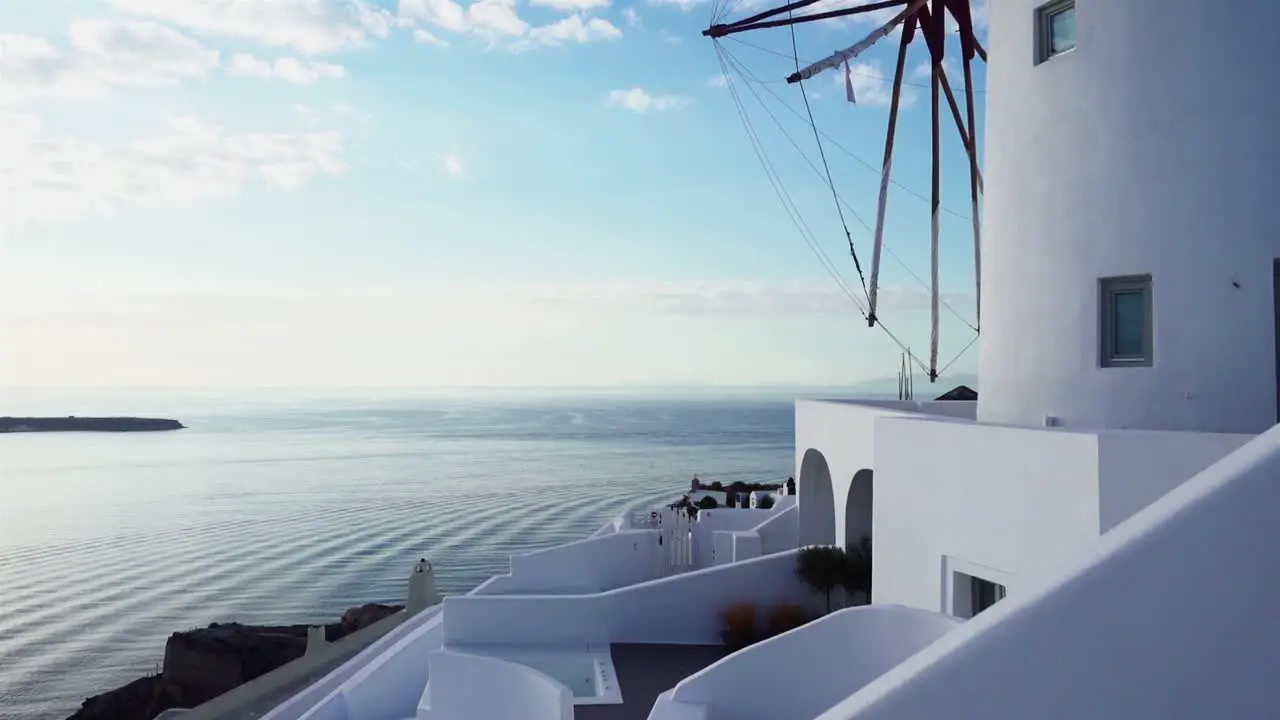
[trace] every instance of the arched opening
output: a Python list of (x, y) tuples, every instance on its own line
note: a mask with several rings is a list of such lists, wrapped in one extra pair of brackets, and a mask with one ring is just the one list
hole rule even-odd
[(847, 549), (855, 547), (863, 537), (872, 538), (873, 498), (873, 470), (865, 468), (854, 474), (846, 499), (844, 513), (844, 544)]
[(868, 547), (873, 535), (873, 502), (874, 496), (873, 471), (865, 467), (853, 475), (845, 500), (843, 522), (844, 546), (854, 567), (859, 569), (855, 574), (857, 582), (851, 587), (847, 602), (852, 605), (860, 605), (870, 602), (872, 586), (872, 548)]
[(836, 543), (834, 497), (830, 471), (824, 456), (817, 449), (808, 449), (803, 456), (797, 484), (797, 500), (799, 516), (799, 538), (801, 546), (816, 545), (832, 545)]

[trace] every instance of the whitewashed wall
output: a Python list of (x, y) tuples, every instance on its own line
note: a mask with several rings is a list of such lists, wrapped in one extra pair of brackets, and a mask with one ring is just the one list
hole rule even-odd
[(791, 602), (815, 608), (815, 594), (795, 578), (795, 552), (785, 552), (739, 563), (699, 570), (597, 594), (557, 596), (475, 595), (447, 597), (443, 607), (445, 645), (524, 644), (561, 644), (614, 642), (720, 644), (718, 612), (731, 603), (747, 600), (764, 606)]
[(778, 505), (782, 510), (752, 530), (760, 537), (760, 554), (768, 554), (796, 548), (799, 544), (798, 526), (799, 516), (799, 509), (794, 500), (794, 495), (782, 499), (791, 501), (787, 506)]
[(694, 560), (695, 566), (702, 568), (733, 561), (733, 542), (731, 538), (722, 537), (717, 544), (716, 536), (738, 531), (751, 531), (781, 511), (783, 509), (736, 509), (704, 510), (698, 513), (697, 521), (693, 524)]
[(546, 675), (526, 666), (493, 658), (453, 652), (436, 652), (430, 656), (430, 674), (432, 679), (429, 705), (417, 716), (424, 720), (573, 720), (573, 696), (567, 687)]
[(649, 720), (678, 720), (687, 705), (707, 707), (709, 717), (743, 720), (771, 720), (814, 717), (956, 627), (959, 621), (946, 616), (898, 606), (878, 605), (841, 610), (792, 631), (764, 641), (733, 654), (681, 681), (671, 694), (657, 702)]
[(1250, 435), (1145, 431), (1105, 431), (1099, 433), (1100, 530), (1106, 532), (1204, 469), (1255, 437)]
[[(795, 475), (800, 506), (799, 531), (801, 544), (843, 543), (845, 538), (845, 508), (854, 477), (862, 469), (875, 469), (874, 428), (878, 418), (900, 416), (917, 417), (921, 415), (972, 419), (976, 410), (973, 402), (940, 402), (800, 400), (795, 405)], [(806, 478), (804, 463), (806, 452), (814, 448), (821, 453), (830, 475), (830, 491), (815, 487), (813, 478)]]
[[(991, 3), (985, 165), (980, 420), (999, 423), (1036, 424), (1052, 414), (1069, 426), (1258, 433), (1277, 422), (1273, 261), (1280, 256), (1280, 233), (1275, 232), (1275, 198), (1280, 195), (1280, 147), (1273, 138), (1280, 121), (1280, 97), (1269, 91), (1280, 56), (1274, 37), (1280, 2), (1217, 3), (1195, 0), (1076, 0), (1077, 48), (1038, 65), (1034, 61), (1034, 12), (1045, 0), (1002, 0)], [(1146, 273), (1152, 274), (1155, 364), (1149, 368), (1099, 368), (1099, 278)]]
[(624, 530), (617, 532), (596, 536), (546, 549), (512, 556), (510, 573), (494, 577), (476, 589), (472, 594), (499, 594), (584, 593), (597, 592), (651, 579), (659, 575), (657, 556), (659, 550), (657, 533), (646, 530)]
[[(410, 618), (381, 638), (304, 690), (291, 697), (263, 716), (263, 720), (294, 720), (307, 714), (328, 697), (342, 693), (334, 693), (364, 667), (377, 660), (384, 652), (402, 646), (406, 638), (419, 637), (431, 632), (430, 628), (438, 625), (442, 606), (438, 605), (427, 609)], [(345, 703), (328, 703), (331, 710), (336, 712), (335, 708), (345, 708)], [(308, 715), (318, 720), (327, 717), (322, 711), (319, 715)], [(437, 629), (437, 641), (440, 636)]]
[(1269, 552), (1277, 535), (1273, 509), (1280, 506), (1280, 428), (1276, 428), (1258, 438), (1175, 489), (1101, 538), (1089, 551), (1025, 593), (994, 606), (821, 716), (818, 720), (898, 720), (957, 716), (957, 708), (974, 709), (970, 716), (1056, 720), (1087, 718), (1270, 718), (1280, 716), (1280, 694), (1276, 693), (1275, 668), (1280, 666), (1280, 554)]
[[(443, 643), (442, 614), (435, 614), (372, 657), (359, 656), (351, 665), (350, 674), (312, 709), (300, 715), (301, 720), (346, 720), (353, 717), (362, 720), (397, 720), (411, 715), (417, 706), (428, 679), (428, 661), (431, 653), (440, 649)], [(334, 714), (345, 711), (345, 716)]]
[(1098, 537), (1098, 487), (1097, 440), (1092, 434), (987, 426), (961, 422), (906, 418), (884, 418), (876, 424), (876, 473), (874, 523), (873, 601), (948, 613), (949, 582), (956, 570), (1005, 584), (1011, 597), (1019, 593), (1027, 575), (1084, 548)]

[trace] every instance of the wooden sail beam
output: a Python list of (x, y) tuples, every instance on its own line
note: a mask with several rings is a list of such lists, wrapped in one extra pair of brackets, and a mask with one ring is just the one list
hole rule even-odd
[(962, 0), (948, 0), (948, 8), (959, 29), (963, 61), (963, 69), (966, 92), (966, 115), (972, 143), (969, 149), (970, 173), (971, 217), (973, 229), (975, 300), (975, 320), (979, 333), (981, 325), (981, 225), (979, 211), (979, 200), (980, 178), (978, 164), (977, 134), (975, 115), (974, 90), (972, 75), (972, 62), (980, 47), (976, 39), (969, 2)]
[[(944, 95), (969, 160), (978, 322), (981, 316), (981, 239), (978, 195), (982, 190), (983, 180), (978, 161), (972, 62), (975, 56), (986, 62), (987, 53), (976, 36), (969, 0), (887, 0), (834, 11), (769, 20), (777, 15), (815, 4), (818, 0), (797, 0), (735, 22), (713, 25), (702, 32), (705, 37), (718, 38), (745, 31), (793, 25), (898, 7), (904, 7), (895, 17), (857, 43), (786, 77), (788, 84), (800, 82), (829, 69), (837, 68), (871, 47), (899, 26), (904, 26), (895, 71), (878, 201), (867, 315), (868, 325), (875, 326), (886, 207), (907, 50), (917, 30), (925, 39), (931, 58), (930, 74), (932, 168), (930, 280), (931, 329), (928, 368), (929, 382), (935, 382), (938, 376), (940, 309), (941, 112), (940, 95)], [(963, 113), (944, 70), (947, 13), (955, 19), (961, 45), (966, 102)], [(911, 394), (912, 378), (906, 379), (907, 394)], [(908, 360), (916, 359), (907, 351)]]
[(823, 71), (839, 67), (876, 44), (882, 38), (887, 36), (899, 25), (914, 17), (916, 13), (923, 9), (928, 0), (912, 0), (911, 4), (884, 24), (870, 33), (860, 41), (823, 59), (813, 63), (786, 77), (787, 83), (792, 84), (808, 79)]
[(874, 235), (870, 283), (868, 291), (868, 310), (867, 321), (869, 326), (874, 326), (877, 320), (877, 309), (880, 269), (883, 246), (883, 237), (893, 156), (897, 119), (900, 106), (901, 92), (909, 44), (913, 41), (919, 17), (913, 14), (903, 26), (899, 47), (892, 90), (884, 153), (877, 206), (877, 213)]
[(912, 0), (881, 0), (864, 5), (825, 12), (772, 20), (768, 18), (814, 4), (820, 0), (798, 0), (782, 6), (768, 10), (732, 23), (716, 24), (702, 31), (702, 35), (711, 38), (718, 38), (741, 32), (776, 27), (782, 27), (821, 20), (843, 17), (896, 7), (908, 4)]
[(929, 376), (931, 383), (937, 379), (940, 320), (940, 255), (939, 251), (941, 178), (940, 173), (940, 119), (939, 96), (942, 62), (945, 51), (944, 30), (943, 0), (932, 0), (933, 12), (926, 16), (922, 11), (920, 19), (921, 31), (930, 47), (933, 58), (931, 69), (931, 138), (932, 142), (931, 209), (931, 259), (930, 264), (931, 286), (931, 322)]

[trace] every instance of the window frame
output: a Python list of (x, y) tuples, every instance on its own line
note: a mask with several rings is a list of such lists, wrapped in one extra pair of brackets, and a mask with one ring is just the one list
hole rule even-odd
[(1052, 19), (1063, 12), (1076, 10), (1076, 0), (1052, 0), (1037, 8), (1035, 12), (1035, 60), (1037, 65), (1071, 52), (1076, 49), (1076, 42), (1066, 49), (1055, 52), (1052, 49), (1053, 45), (1052, 30)]
[[(1099, 359), (1101, 368), (1128, 367), (1149, 367), (1153, 365), (1154, 348), (1153, 337), (1153, 286), (1151, 274), (1100, 278), (1099, 283)], [(1117, 356), (1114, 341), (1117, 322), (1114, 302), (1116, 295), (1137, 292), (1142, 293), (1143, 303), (1142, 353), (1136, 357)]]

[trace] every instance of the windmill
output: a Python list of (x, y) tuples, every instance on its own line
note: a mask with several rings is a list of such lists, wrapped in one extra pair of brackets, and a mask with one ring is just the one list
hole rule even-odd
[[(869, 284), (866, 288), (868, 326), (875, 327), (879, 319), (876, 315), (884, 228), (898, 114), (900, 106), (908, 48), (917, 36), (922, 37), (930, 56), (930, 74), (932, 162), (930, 290), (931, 328), (928, 374), (931, 382), (938, 377), (939, 316), (940, 312), (939, 264), (940, 156), (941, 96), (945, 98), (968, 157), (977, 299), (975, 332), (981, 323), (981, 240), (979, 207), (982, 179), (978, 162), (972, 68), (975, 57), (986, 62), (986, 53), (975, 33), (971, 0), (886, 0), (866, 2), (832, 10), (796, 15), (795, 11), (825, 0), (798, 0), (733, 22), (712, 24), (701, 34), (714, 40), (747, 31), (782, 27), (901, 8), (893, 17), (858, 42), (808, 66), (797, 69), (785, 79), (788, 84), (798, 84), (825, 71), (848, 66), (848, 62), (900, 28), (900, 39), (892, 88), (877, 207)], [(947, 14), (952, 18), (959, 38), (965, 90), (965, 107), (962, 111), (945, 73)]]

